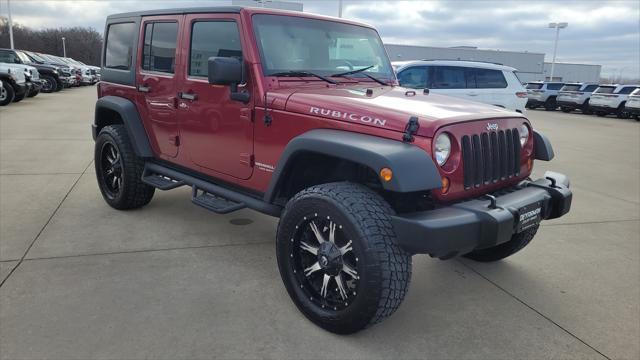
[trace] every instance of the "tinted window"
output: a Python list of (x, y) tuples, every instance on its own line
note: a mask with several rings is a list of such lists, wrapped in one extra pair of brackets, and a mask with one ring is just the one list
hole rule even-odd
[[(467, 88), (466, 71), (465, 67), (441, 66), (434, 66), (433, 69), (433, 83), (432, 87), (435, 89), (462, 89)], [(474, 88), (475, 86), (469, 86)]]
[(541, 89), (543, 85), (544, 84), (538, 83), (529, 83), (526, 85), (526, 89)]
[(133, 40), (135, 36), (135, 23), (121, 23), (119, 24), (113, 24), (109, 25), (107, 37), (107, 42), (104, 63), (105, 61), (105, 67), (115, 69), (128, 70), (131, 65), (131, 59), (133, 43)]
[(242, 50), (238, 28), (236, 23), (231, 21), (209, 21), (207, 22), (194, 22), (192, 29), (192, 33), (190, 55), (189, 75), (196, 76), (208, 76), (208, 57), (234, 57), (242, 60)]
[(11, 51), (4, 50), (0, 50), (0, 62), (5, 63), (16, 63), (18, 59), (16, 55)]
[(617, 93), (622, 94), (630, 94), (632, 92), (637, 88), (635, 87), (624, 87)]
[(160, 22), (156, 23), (148, 23), (145, 27), (145, 33), (143, 53), (143, 60), (142, 69), (159, 72), (173, 73), (174, 71), (176, 48), (178, 25), (176, 22)]
[(402, 71), (398, 74), (398, 78), (400, 85), (405, 87), (412, 88), (416, 88), (420, 89), (428, 87), (428, 72), (426, 67), (412, 67)]
[(599, 87), (595, 92), (596, 93), (613, 93), (613, 92), (615, 88), (614, 86), (601, 86), (603, 87)]
[(547, 84), (547, 89), (550, 90), (558, 90), (562, 88), (563, 84), (561, 83), (551, 83)]
[(561, 90), (564, 91), (578, 91), (580, 89), (581, 85), (564, 85)]
[(593, 92), (596, 88), (597, 90), (598, 85), (593, 84), (591, 85), (586, 86), (583, 90), (585, 92)]
[(507, 88), (507, 82), (504, 76), (502, 71), (498, 70), (476, 68), (474, 72), (475, 72), (475, 80), (477, 88)]

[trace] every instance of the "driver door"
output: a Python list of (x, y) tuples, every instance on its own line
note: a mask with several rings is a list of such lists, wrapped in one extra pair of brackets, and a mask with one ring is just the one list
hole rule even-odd
[[(189, 44), (184, 54), (187, 68), (178, 87), (178, 114), (182, 144), (186, 150), (191, 161), (211, 175), (224, 174), (240, 179), (247, 179), (253, 174), (253, 142), (252, 103), (245, 104), (230, 99), (230, 86), (212, 85), (208, 83), (208, 57), (235, 57), (239, 59), (243, 57), (241, 34), (239, 30), (240, 20), (238, 14), (193, 14), (185, 16), (184, 31)], [(252, 82), (248, 80), (241, 88), (250, 89)]]

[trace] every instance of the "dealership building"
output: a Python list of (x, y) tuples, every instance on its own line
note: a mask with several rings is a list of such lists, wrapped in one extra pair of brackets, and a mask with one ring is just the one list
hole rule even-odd
[[(491, 50), (479, 49), (475, 47), (449, 47), (451, 48), (407, 45), (384, 44), (386, 49), (392, 61), (423, 60), (457, 60), (478, 61), (496, 63), (516, 68), (519, 79), (523, 82), (539, 80), (549, 80), (552, 64), (544, 61), (545, 53), (539, 53)], [(601, 65), (566, 63), (560, 63), (556, 62), (554, 72), (554, 80), (568, 82), (589, 82), (598, 83), (600, 79)]]

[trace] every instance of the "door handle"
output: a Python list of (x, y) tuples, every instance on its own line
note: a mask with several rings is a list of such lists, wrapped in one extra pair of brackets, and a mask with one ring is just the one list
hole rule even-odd
[(181, 92), (177, 95), (179, 95), (179, 98), (193, 101), (197, 100), (197, 94), (193, 93), (189, 93)]
[(137, 88), (139, 92), (149, 93), (151, 89), (150, 87), (142, 85), (139, 85), (141, 86), (137, 86), (139, 87)]

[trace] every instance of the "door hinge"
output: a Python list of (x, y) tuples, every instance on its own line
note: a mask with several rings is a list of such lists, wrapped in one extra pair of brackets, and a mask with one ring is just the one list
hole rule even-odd
[(180, 139), (179, 135), (174, 135), (176, 136), (170, 136), (169, 138), (169, 142), (174, 145), (176, 146), (180, 146)]
[(254, 165), (254, 154), (242, 153), (240, 155), (240, 162), (241, 164), (249, 167), (253, 167)]

